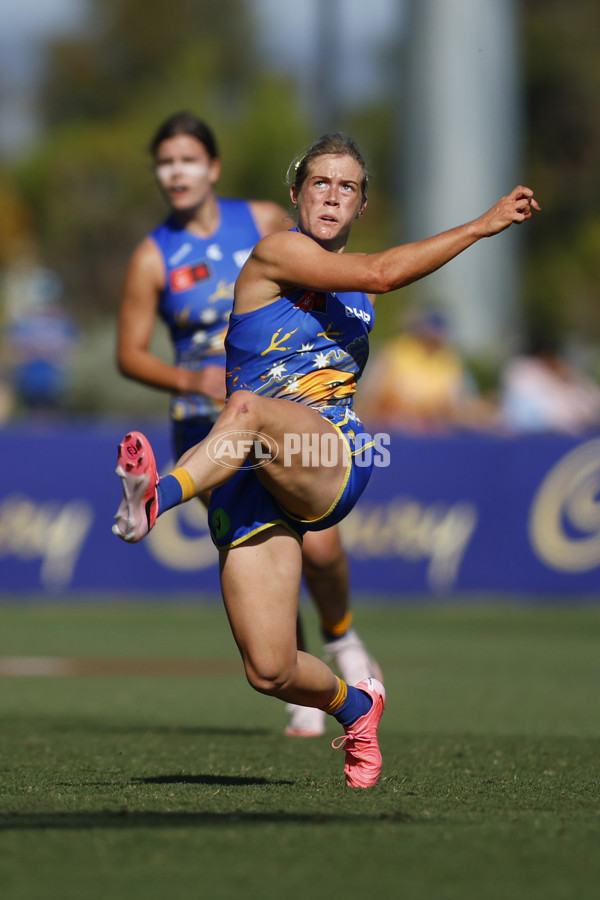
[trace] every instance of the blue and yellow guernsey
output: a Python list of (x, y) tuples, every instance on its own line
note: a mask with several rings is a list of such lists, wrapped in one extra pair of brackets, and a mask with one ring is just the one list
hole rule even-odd
[(343, 438), (349, 451), (349, 463), (338, 494), (331, 506), (319, 519), (308, 521), (299, 520), (278, 504), (248, 462), (226, 483), (211, 492), (209, 519), (213, 540), (220, 549), (234, 548), (272, 525), (281, 525), (299, 538), (308, 530), (321, 530), (337, 523), (351, 510), (367, 484), (373, 467), (372, 455), (368, 452), (373, 442), (365, 442), (362, 426), (352, 408), (355, 389), (368, 357), (369, 334), (374, 322), (374, 310), (368, 296), (357, 292), (325, 293), (303, 289), (292, 292), (267, 306), (245, 314), (232, 314), (226, 340), (228, 393), (247, 390), (265, 397), (296, 401), (315, 408)]
[[(169, 329), (175, 352), (176, 365), (197, 371), (210, 363), (225, 366), (224, 340), (233, 303), (235, 281), (252, 248), (261, 237), (246, 201), (219, 197), (220, 224), (214, 233), (206, 238), (194, 234), (170, 217), (151, 232), (150, 236), (159, 248), (165, 265), (165, 287), (160, 300), (159, 313)], [(216, 418), (223, 406), (205, 395), (189, 394), (173, 397), (171, 401), (171, 415), (175, 422), (200, 417)]]
[(374, 309), (367, 295), (359, 292), (325, 293), (302, 289), (287, 295), (269, 305), (245, 314), (231, 314), (226, 341), (228, 394), (240, 390), (247, 390), (265, 397), (291, 400), (322, 409), (329, 407), (352, 407), (356, 385), (367, 361), (369, 349), (369, 333), (374, 323)]

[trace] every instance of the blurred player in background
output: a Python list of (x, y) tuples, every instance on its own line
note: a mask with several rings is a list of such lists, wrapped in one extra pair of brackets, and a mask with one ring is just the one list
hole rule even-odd
[[(171, 116), (159, 126), (149, 146), (158, 185), (169, 208), (169, 216), (138, 245), (128, 265), (119, 317), (117, 360), (122, 375), (171, 393), (172, 448), (176, 459), (207, 436), (223, 407), (225, 399), (225, 359), (224, 340), (233, 303), (235, 281), (254, 244), (266, 234), (290, 228), (293, 224), (284, 208), (273, 202), (224, 198), (217, 195), (216, 186), (221, 170), (216, 138), (206, 123), (185, 111)], [(336, 526), (319, 533), (307, 533), (303, 543), (303, 576), (309, 592), (320, 615), (325, 657), (333, 662), (350, 685), (380, 672), (353, 628), (349, 606), (348, 561)], [(325, 731), (325, 713), (318, 708), (288, 705), (291, 717), (285, 733), (291, 736), (318, 736)], [(175, 352), (175, 364), (168, 364), (149, 350), (157, 315), (167, 324)], [(298, 642), (301, 649), (305, 646), (301, 623), (298, 618)], [(207, 507), (210, 491), (198, 495)]]

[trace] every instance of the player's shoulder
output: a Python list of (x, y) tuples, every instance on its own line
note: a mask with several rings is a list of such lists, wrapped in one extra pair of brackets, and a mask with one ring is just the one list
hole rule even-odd
[(279, 204), (273, 201), (263, 200), (250, 200), (248, 203), (252, 216), (260, 232), (263, 236), (274, 232), (285, 231), (289, 229), (293, 224), (290, 214)]
[(290, 230), (283, 230), (281, 231), (274, 231), (261, 238), (257, 243), (253, 251), (253, 256), (259, 258), (270, 257), (290, 251), (291, 253), (298, 246), (297, 241), (305, 237), (296, 231)]
[(162, 273), (162, 257), (161, 252), (155, 240), (151, 235), (146, 235), (137, 245), (134, 249), (130, 257), (129, 266), (130, 271), (134, 271), (155, 272)]
[(132, 255), (141, 259), (148, 258), (160, 258), (160, 249), (153, 235), (149, 234), (144, 237), (135, 247)]

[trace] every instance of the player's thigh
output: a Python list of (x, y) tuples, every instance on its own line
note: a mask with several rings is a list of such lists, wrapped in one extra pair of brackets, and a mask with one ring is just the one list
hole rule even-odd
[(335, 500), (347, 475), (350, 460), (347, 443), (331, 423), (312, 408), (300, 403), (284, 400), (272, 400), (260, 398), (259, 419), (267, 437), (275, 442), (276, 455), (272, 462), (257, 469), (257, 475), (278, 502), (293, 514), (306, 519), (319, 518)]
[(296, 624), (301, 574), (301, 548), (297, 538), (282, 526), (273, 526), (233, 548), (220, 551), (221, 584), (225, 607), (234, 637), (243, 656), (264, 672), (295, 664), (296, 650)]

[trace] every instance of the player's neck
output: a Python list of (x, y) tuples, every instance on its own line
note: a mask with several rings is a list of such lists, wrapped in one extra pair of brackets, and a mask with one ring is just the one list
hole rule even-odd
[(176, 211), (174, 214), (178, 222), (191, 232), (201, 237), (210, 237), (217, 229), (220, 223), (220, 210), (218, 201), (216, 196), (211, 193), (201, 203), (194, 207), (187, 210)]

